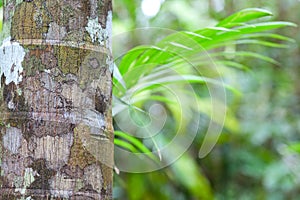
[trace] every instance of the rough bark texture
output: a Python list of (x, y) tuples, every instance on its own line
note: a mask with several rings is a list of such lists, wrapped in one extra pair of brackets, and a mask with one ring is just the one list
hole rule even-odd
[(111, 78), (112, 60), (110, 52), (111, 22), (111, 0), (5, 0), (4, 11), (4, 26), (2, 36), (3, 41), (0, 47), (0, 75), (1, 79), (0, 96), (0, 151), (1, 155), (0, 160), (1, 164), (0, 195), (2, 200), (21, 199), (78, 199), (82, 200), (97, 199), (112, 199), (113, 134), (111, 112)]

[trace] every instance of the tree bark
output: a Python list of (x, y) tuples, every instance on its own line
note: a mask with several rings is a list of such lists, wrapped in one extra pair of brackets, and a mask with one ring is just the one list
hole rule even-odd
[(6, 200), (15, 199), (80, 199), (84, 200), (93, 199), (112, 199), (113, 134), (111, 110), (112, 71), (111, 42), (111, 25), (112, 11), (111, 0), (5, 0), (4, 5), (4, 23), (2, 35), (3, 42), (0, 48), (0, 75), (1, 79), (0, 100), (1, 180), (0, 199)]

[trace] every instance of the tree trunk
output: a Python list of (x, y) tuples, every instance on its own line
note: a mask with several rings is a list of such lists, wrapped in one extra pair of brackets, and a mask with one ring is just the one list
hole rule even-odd
[(4, 7), (4, 25), (2, 33), (3, 42), (0, 48), (0, 75), (1, 79), (0, 96), (0, 122), (1, 184), (0, 195), (2, 200), (19, 199), (79, 199), (83, 200), (96, 199), (112, 199), (113, 134), (111, 110), (112, 70), (111, 43), (111, 25), (112, 11), (111, 0), (54, 0), (50, 1), (38, 0), (6, 0)]

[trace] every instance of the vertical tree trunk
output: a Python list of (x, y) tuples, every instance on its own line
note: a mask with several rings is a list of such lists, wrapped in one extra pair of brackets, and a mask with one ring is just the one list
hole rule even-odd
[(112, 199), (113, 134), (111, 112), (111, 74), (112, 61), (110, 50), (112, 8), (110, 0), (6, 0), (4, 7), (4, 24), (2, 36), (3, 41), (0, 47), (0, 75), (1, 79), (0, 100), (1, 180), (0, 199), (6, 200), (15, 199), (80, 199), (84, 200), (93, 199)]

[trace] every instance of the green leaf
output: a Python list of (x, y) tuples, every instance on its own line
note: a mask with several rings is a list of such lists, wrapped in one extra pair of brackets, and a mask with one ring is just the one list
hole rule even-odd
[(248, 22), (252, 20), (258, 19), (262, 17), (269, 16), (270, 16), (273, 14), (269, 11), (264, 9), (256, 8), (246, 8), (248, 9), (244, 9), (238, 12), (233, 14), (230, 16), (226, 18), (217, 24), (217, 26), (227, 27), (231, 27), (244, 22)]
[(280, 63), (275, 60), (271, 58), (257, 53), (246, 51), (237, 51), (233, 53), (227, 52), (222, 52), (214, 53), (210, 54), (211, 57), (215, 57), (215, 59), (219, 59), (216, 57), (223, 56), (231, 56), (233, 55), (239, 57), (248, 57), (257, 58), (273, 64), (280, 65)]
[(254, 39), (240, 39), (242, 40), (229, 41), (218, 43), (214, 44), (216, 45), (211, 45), (210, 48), (217, 48), (224, 47), (228, 45), (237, 44), (235, 45), (244, 44), (249, 44), (265, 46), (269, 47), (280, 48), (287, 48), (290, 47), (286, 44), (283, 44), (272, 42), (262, 40)]
[(115, 138), (114, 140), (114, 144), (118, 146), (128, 150), (134, 153), (138, 153), (138, 150), (131, 144), (122, 140)]
[[(147, 55), (145, 56), (140, 59), (141, 56), (146, 52), (150, 52), (155, 55), (165, 52), (165, 50), (158, 47), (157, 46), (143, 45), (144, 46), (139, 46), (134, 48), (125, 54), (125, 55), (122, 59), (120, 64), (119, 65), (119, 70), (121, 74), (124, 74), (132, 68), (134, 63), (139, 62), (137, 61), (139, 60), (143, 60), (144, 63), (145, 61), (145, 57), (149, 55)], [(138, 65), (140, 63), (137, 63), (137, 64)], [(150, 54), (149, 56), (151, 56)], [(142, 61), (138, 61), (140, 62)]]
[(295, 41), (294, 39), (287, 37), (277, 34), (273, 33), (252, 33), (248, 34), (244, 34), (241, 38), (249, 39), (252, 38), (259, 38), (263, 37), (261, 38), (273, 39), (285, 41), (294, 43)]
[(143, 101), (152, 100), (168, 104), (172, 104), (176, 103), (176, 102), (168, 98), (161, 95), (154, 95), (150, 93), (148, 94), (143, 93), (142, 95), (135, 96), (131, 98), (131, 102), (132, 104), (137, 103)]
[(287, 22), (280, 22), (276, 21), (278, 22), (265, 22), (248, 25), (236, 28), (235, 30), (239, 30), (235, 32), (220, 32), (217, 36), (217, 34), (209, 36), (214, 40), (210, 41), (202, 41), (201, 45), (207, 50), (209, 50), (216, 47), (217, 44), (224, 42), (231, 42), (235, 40), (237, 40), (241, 38), (246, 38), (246, 35), (249, 34), (257, 33), (271, 30), (276, 29), (287, 26), (297, 26), (293, 23)]
[(186, 50), (190, 50), (189, 51), (193, 50), (193, 49), (182, 44), (181, 44), (174, 42), (169, 42), (170, 44), (176, 47), (182, 48)]
[(194, 32), (187, 31), (183, 31), (182, 33), (187, 35), (190, 36), (199, 38), (208, 40), (212, 40), (212, 39), (203, 35), (198, 34)]
[(242, 32), (243, 33), (250, 33), (259, 32), (276, 29), (288, 26), (294, 27), (298, 27), (297, 26), (295, 23), (283, 21), (274, 21), (270, 22), (263, 22), (252, 24), (245, 26), (239, 27), (235, 30), (238, 30)]
[(226, 60), (218, 60), (213, 62), (217, 65), (219, 65), (219, 64), (231, 67), (242, 70), (249, 71), (249, 67), (246, 66), (237, 62), (230, 61)]
[(262, 40), (254, 39), (245, 39), (241, 40), (238, 40), (233, 43), (238, 44), (252, 44), (264, 46), (278, 48), (288, 48), (288, 45), (284, 44), (283, 44), (272, 42)]
[(141, 141), (127, 133), (125, 133), (121, 131), (115, 131), (114, 134), (119, 137), (128, 141), (129, 142), (125, 142), (116, 138), (113, 140), (117, 141), (115, 144), (127, 149), (134, 153), (143, 153), (147, 155), (149, 157), (154, 160), (158, 160), (157, 159), (154, 155)]
[(210, 200), (214, 199), (213, 196), (212, 190), (209, 182), (206, 177), (193, 158), (188, 154), (184, 154), (175, 162), (170, 166), (171, 170), (172, 170), (175, 177), (183, 186), (189, 190), (189, 192), (195, 195), (196, 199), (203, 199)]
[(193, 83), (204, 84), (208, 84), (208, 83), (220, 86), (230, 90), (231, 91), (235, 93), (239, 93), (239, 91), (227, 84), (221, 82), (217, 80), (206, 77), (204, 77), (196, 75), (171, 75), (173, 76), (168, 76), (151, 80), (147, 81), (140, 81), (143, 82), (139, 84), (130, 89), (136, 93), (143, 92), (141, 91), (148, 90), (154, 90), (154, 89), (162, 87), (168, 84), (174, 84), (183, 83), (188, 84)]
[(300, 143), (296, 143), (288, 145), (287, 149), (293, 152), (300, 153)]

